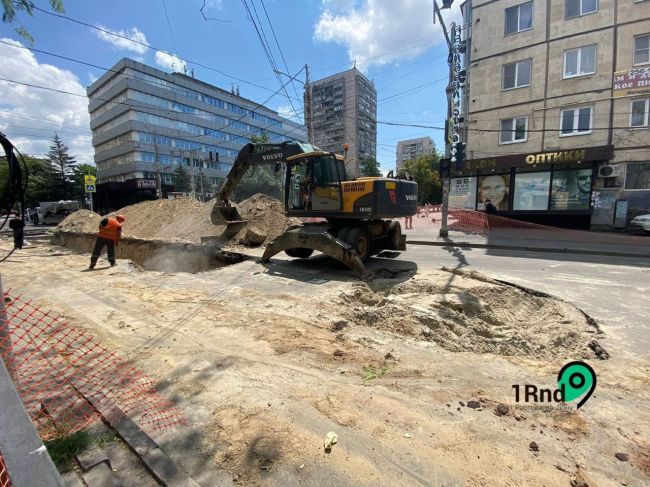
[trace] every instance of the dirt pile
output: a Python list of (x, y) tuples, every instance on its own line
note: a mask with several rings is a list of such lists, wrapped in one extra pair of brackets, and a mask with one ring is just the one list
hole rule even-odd
[[(202, 203), (192, 199), (183, 198), (171, 200), (166, 199), (147, 201), (122, 208), (110, 216), (121, 214), (126, 217), (123, 227), (123, 235), (148, 240), (159, 240), (179, 242), (201, 243), (201, 237), (216, 237), (223, 233), (225, 227), (212, 224), (210, 216), (215, 202)], [(248, 243), (246, 232), (251, 228), (259, 237), (257, 244), (268, 242), (283, 233), (292, 220), (285, 217), (282, 202), (262, 194), (257, 194), (235, 206), (248, 223), (233, 240), (233, 243)], [(58, 225), (55, 231), (90, 233), (96, 233), (102, 216), (84, 209), (70, 215)]]
[(347, 309), (346, 314), (350, 321), (359, 325), (376, 327), (407, 335), (420, 337), (436, 343), (447, 350), (461, 352), (492, 353), (509, 356), (525, 356), (530, 358), (549, 359), (560, 357), (594, 356), (588, 347), (598, 330), (592, 326), (582, 312), (569, 304), (551, 297), (534, 296), (522, 290), (503, 284), (497, 284), (465, 277), (461, 285), (439, 285), (430, 281), (414, 280), (397, 285), (387, 292), (375, 292), (363, 284), (356, 285), (353, 290), (340, 296), (339, 303)]
[(211, 221), (210, 216), (214, 203), (202, 203), (193, 199), (184, 198), (170, 200), (164, 199), (147, 201), (125, 207), (110, 215), (123, 214), (126, 219), (123, 225), (123, 234), (134, 237), (149, 240), (181, 241), (185, 242), (200, 243), (201, 237), (216, 236), (221, 234), (223, 227), (214, 225)]
[(88, 233), (96, 233), (102, 217), (98, 214), (88, 210), (81, 209), (72, 213), (61, 222), (58, 225), (55, 229), (55, 231)]
[(261, 235), (266, 235), (266, 242), (273, 240), (283, 233), (290, 224), (294, 223), (293, 219), (287, 218), (284, 214), (284, 208), (282, 203), (278, 200), (263, 194), (258, 193), (236, 205), (239, 212), (243, 219), (248, 220), (246, 227), (239, 232), (235, 238), (235, 242), (248, 244), (247, 231), (252, 230)]

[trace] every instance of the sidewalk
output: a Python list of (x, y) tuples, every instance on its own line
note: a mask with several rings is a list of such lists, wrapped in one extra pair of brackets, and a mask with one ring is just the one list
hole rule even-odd
[(546, 252), (586, 254), (645, 258), (650, 260), (650, 237), (629, 235), (559, 229), (547, 230), (525, 229), (493, 229), (485, 234), (461, 231), (450, 229), (448, 238), (439, 238), (440, 225), (429, 225), (425, 227), (420, 226), (410, 230), (402, 230), (407, 237), (407, 244), (418, 245), (447, 246)]

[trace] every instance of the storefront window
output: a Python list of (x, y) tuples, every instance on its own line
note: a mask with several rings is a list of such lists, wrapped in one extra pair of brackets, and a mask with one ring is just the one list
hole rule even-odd
[(556, 210), (589, 209), (589, 200), (592, 182), (592, 175), (593, 169), (577, 169), (554, 171), (553, 178), (553, 184), (551, 198), (551, 209)]
[(510, 175), (487, 175), (479, 177), (478, 190), (479, 201), (477, 210), (484, 210), (488, 198), (491, 202), (499, 211), (508, 210), (509, 196), (509, 187)]
[(549, 189), (550, 187), (551, 171), (548, 172), (520, 173), (516, 174), (515, 181), (513, 207), (514, 210), (548, 210)]
[(455, 208), (474, 209), (475, 207), (477, 184), (477, 177), (465, 177), (461, 178), (451, 178), (451, 186), (449, 196), (449, 206)]
[(650, 163), (640, 163), (636, 164), (628, 163), (626, 167), (625, 190), (650, 190)]

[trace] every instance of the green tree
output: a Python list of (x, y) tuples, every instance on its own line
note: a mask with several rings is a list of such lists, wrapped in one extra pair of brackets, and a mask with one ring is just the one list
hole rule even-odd
[(184, 166), (180, 165), (174, 170), (174, 183), (176, 192), (191, 192), (191, 180), (190, 176)]
[(57, 176), (57, 183), (60, 189), (61, 199), (66, 199), (72, 197), (72, 178), (74, 173), (74, 169), (76, 165), (76, 160), (69, 153), (69, 148), (63, 142), (56, 132), (53, 137), (48, 155), (48, 159)]
[(373, 158), (367, 158), (360, 161), (360, 170), (362, 176), (373, 177), (380, 177), (381, 173), (379, 169), (379, 163)]
[(442, 185), (439, 174), (440, 158), (438, 154), (420, 156), (415, 160), (405, 161), (400, 171), (401, 176), (407, 171), (418, 184), (418, 204), (423, 204), (428, 203), (437, 204), (441, 202), (442, 198)]
[[(24, 155), (25, 166), (27, 167), (28, 177), (27, 186), (25, 192), (25, 203), (26, 207), (36, 207), (40, 201), (54, 201), (60, 199), (59, 190), (56, 184), (56, 176), (48, 160), (35, 158), (28, 155)], [(0, 160), (0, 187), (4, 187), (6, 182), (8, 167), (4, 162), (5, 158), (3, 156)]]
[[(13, 23), (19, 11), (25, 11), (28, 15), (33, 16), (34, 4), (31, 0), (0, 0), (3, 12), (2, 21), (6, 23)], [(29, 42), (33, 43), (34, 39), (23, 25), (15, 28), (15, 32)], [(64, 13), (64, 8), (62, 0), (49, 0), (52, 10), (59, 13)]]
[[(282, 193), (284, 181), (283, 176), (283, 171), (275, 171), (275, 165), (259, 165), (255, 166), (251, 166), (245, 175), (235, 189), (233, 195), (234, 201), (241, 201), (250, 197), (258, 193), (262, 193), (277, 199), (282, 199)], [(270, 138), (268, 132), (264, 131), (259, 136), (255, 135), (251, 136), (251, 143), (270, 143)]]
[(270, 137), (268, 132), (263, 130), (260, 135), (252, 135), (250, 139), (252, 144), (253, 143), (269, 143), (270, 141)]

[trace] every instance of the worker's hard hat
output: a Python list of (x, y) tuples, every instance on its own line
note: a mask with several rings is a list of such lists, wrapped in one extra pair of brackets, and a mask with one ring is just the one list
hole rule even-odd
[(117, 221), (121, 223), (125, 221), (125, 216), (121, 215), (117, 215), (116, 218)]

